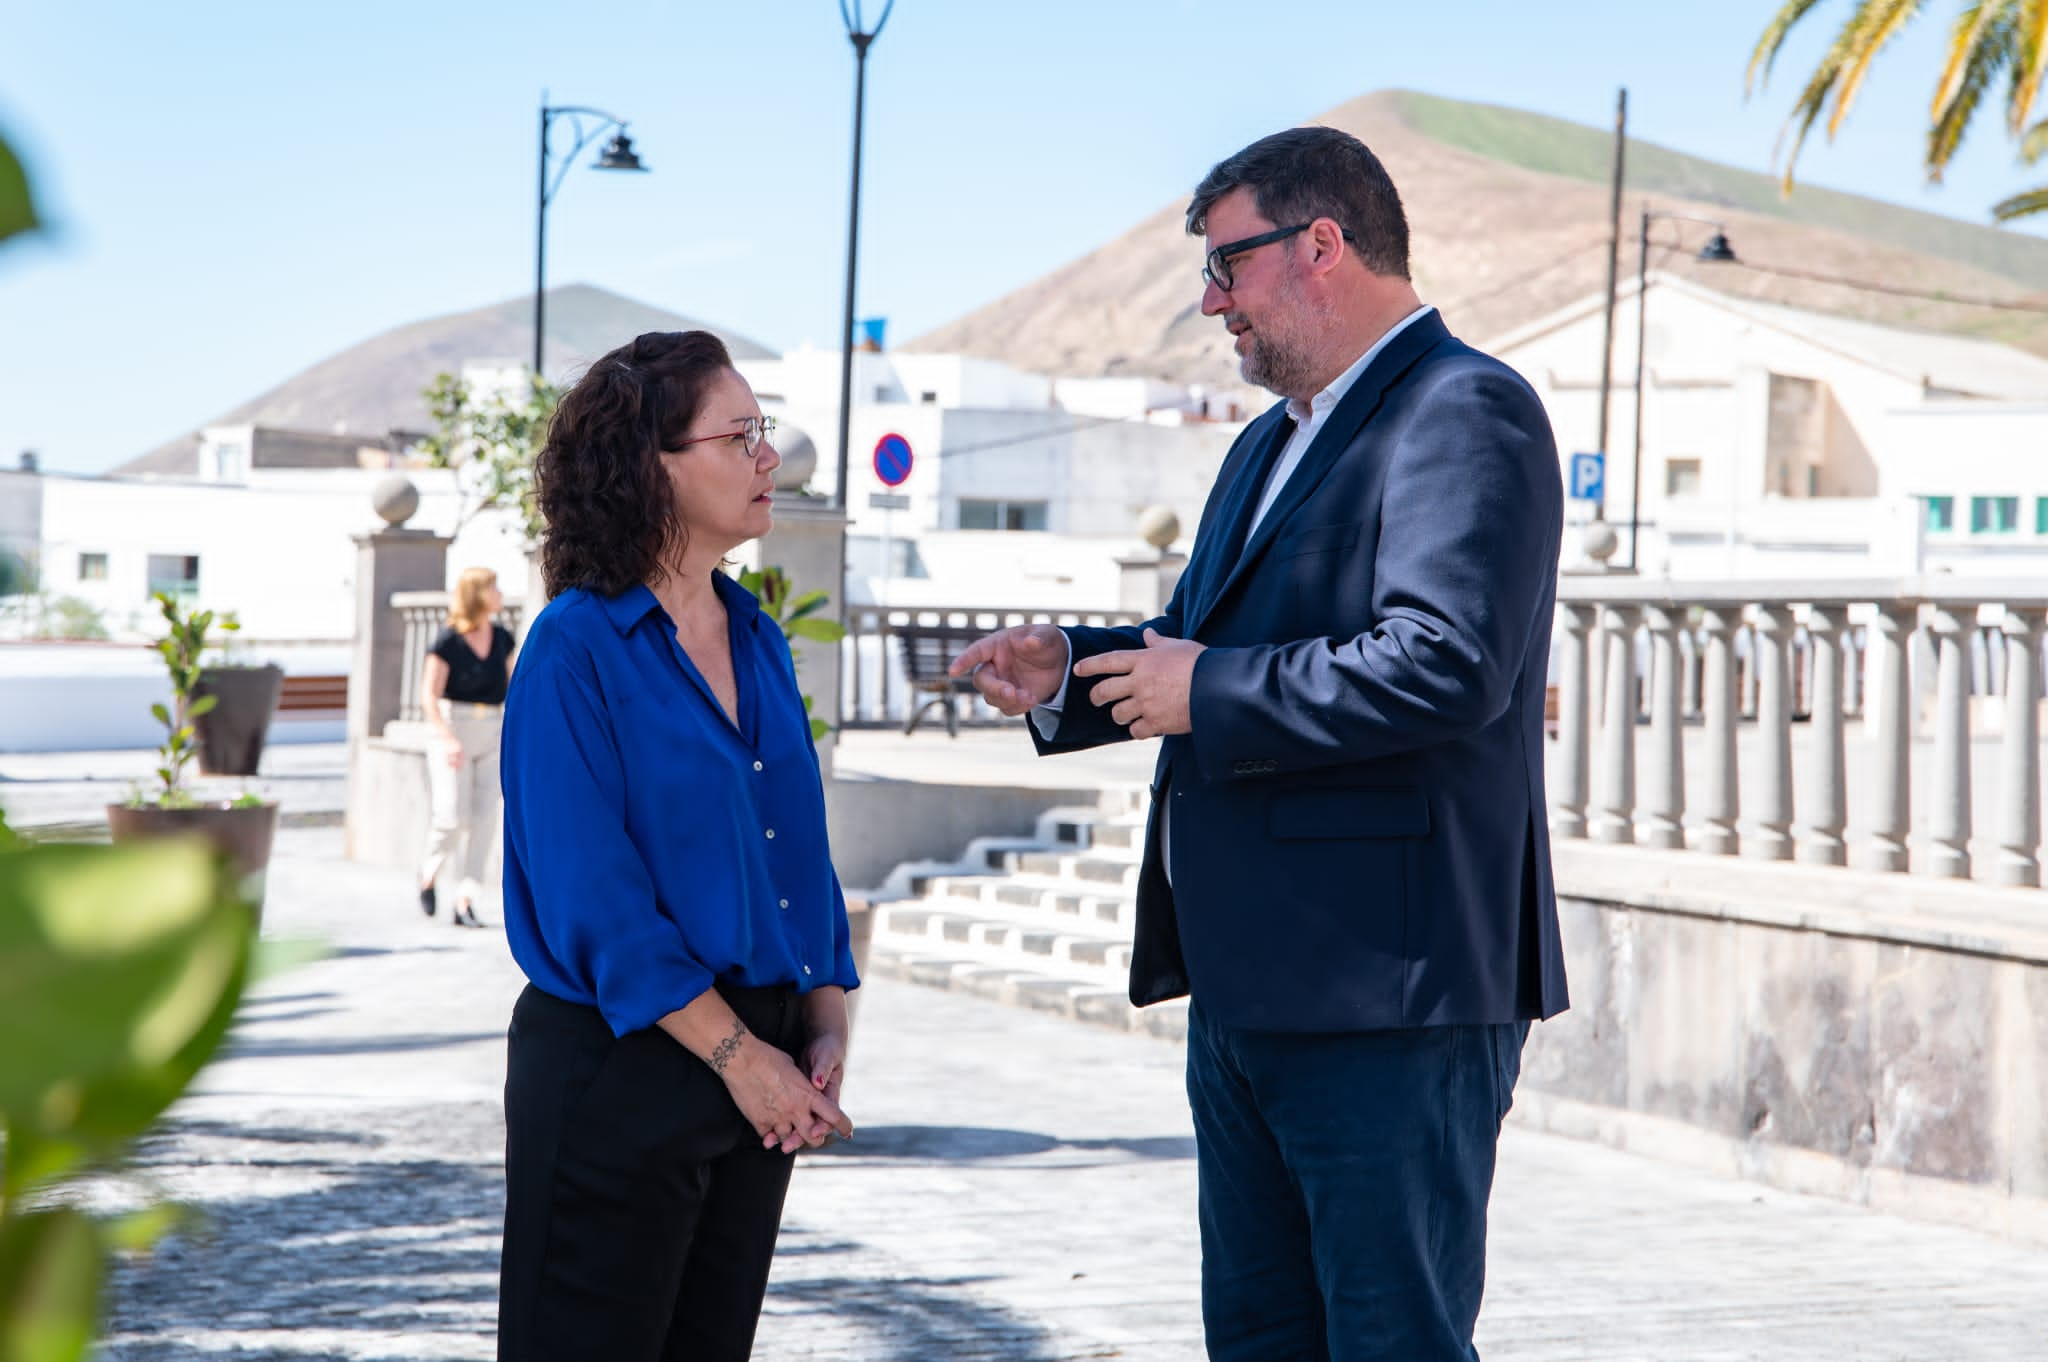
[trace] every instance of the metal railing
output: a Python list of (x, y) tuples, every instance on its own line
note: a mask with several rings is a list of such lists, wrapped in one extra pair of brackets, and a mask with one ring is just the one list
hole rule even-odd
[[(949, 655), (990, 631), (1027, 623), (1051, 623), (1064, 626), (1111, 626), (1143, 622), (1144, 615), (1128, 611), (1085, 611), (996, 607), (893, 607), (854, 605), (848, 608), (848, 636), (842, 641), (839, 726), (850, 729), (879, 728), (903, 724), (921, 700), (915, 688), (903, 637), (910, 634), (938, 635), (947, 641)], [(970, 726), (991, 726), (1010, 722), (975, 696), (961, 695), (956, 702), (966, 707), (960, 722)]]
[[(1887, 871), (1909, 870), (1916, 745), (1926, 802), (1920, 871), (1937, 878), (1970, 878), (1972, 835), (1996, 841), (1987, 878), (2004, 885), (2040, 885), (2042, 645), (2048, 593), (2041, 583), (1943, 578), (1815, 584), (1674, 582), (1591, 575), (1562, 578), (1551, 656), (1557, 691), (1557, 729), (1548, 783), (1551, 825), (1556, 836)], [(1981, 835), (1972, 796), (1973, 740), (1996, 733), (1998, 772)], [(1854, 718), (1873, 749), (1852, 811), (1845, 753)], [(1697, 799), (1688, 799), (1685, 730), (1695, 720), (1704, 731), (1694, 750), (1705, 766)], [(1795, 808), (1793, 723), (1808, 723)], [(1750, 720), (1747, 760), (1739, 756), (1738, 730)], [(1863, 835), (1853, 849), (1846, 835), (1854, 812)], [(1972, 706), (1972, 694), (2000, 701)]]
[[(389, 607), (400, 614), (403, 625), (403, 650), (400, 721), (416, 721), (423, 718), (421, 686), (424, 663), (430, 649), (447, 622), (449, 595), (446, 591), (393, 592), (389, 598)], [(498, 622), (517, 636), (522, 606), (520, 600), (508, 598), (502, 602)]]

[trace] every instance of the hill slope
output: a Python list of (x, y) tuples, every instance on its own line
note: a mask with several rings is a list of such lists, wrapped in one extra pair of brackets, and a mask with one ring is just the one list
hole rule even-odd
[[(1352, 131), (1376, 151), (1400, 186), (1411, 224), (1413, 273), (1424, 298), (1439, 305), (1456, 334), (1482, 342), (1605, 287), (1612, 131), (1513, 110), (1387, 90), (1355, 100), (1310, 121)], [(1766, 273), (1754, 264), (1963, 295), (2013, 300), (2048, 290), (2048, 240), (1828, 191), (1805, 188), (1784, 200), (1774, 179), (1631, 140), (1621, 270), (1634, 272), (1636, 217), (1643, 206), (1721, 219), (1744, 265), (1707, 265), (1692, 259), (1708, 228), (1654, 223), (1650, 265), (1686, 275), (1717, 291), (1868, 320), (1990, 338), (2048, 355), (2048, 316), (1893, 297)], [(1240, 384), (1224, 328), (1199, 314), (1200, 245), (1183, 233), (1184, 198), (1078, 260), (910, 343), (908, 349), (986, 355), (1034, 370), (1072, 374), (1141, 374), (1228, 388)]]
[[(249, 423), (316, 432), (346, 430), (377, 439), (393, 429), (424, 433), (431, 423), (420, 393), (437, 372), (459, 372), (467, 362), (502, 360), (515, 363), (532, 352), (531, 294), (462, 313), (445, 315), (398, 327), (344, 350), (204, 425)], [(589, 285), (570, 285), (547, 290), (547, 368), (554, 376), (573, 370), (641, 332), (704, 329), (708, 325)], [(196, 470), (196, 431), (112, 470), (117, 474), (189, 474)], [(770, 349), (722, 328), (712, 327), (738, 358), (772, 357)]]

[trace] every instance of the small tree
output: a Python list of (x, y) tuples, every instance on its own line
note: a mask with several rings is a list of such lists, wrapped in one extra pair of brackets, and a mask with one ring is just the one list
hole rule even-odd
[(456, 530), (484, 511), (501, 507), (517, 508), (526, 538), (538, 540), (542, 528), (532, 488), (532, 470), (561, 395), (558, 389), (541, 375), (528, 374), (524, 393), (509, 395), (501, 391), (479, 392), (470, 381), (442, 371), (422, 392), (436, 429), (420, 443), (432, 467), (455, 469), (466, 499)]
[(155, 597), (167, 627), (165, 636), (156, 646), (165, 663), (172, 683), (173, 705), (152, 704), (152, 713), (166, 729), (166, 738), (158, 750), (160, 784), (154, 793), (131, 801), (165, 807), (189, 807), (193, 796), (184, 782), (185, 767), (196, 757), (194, 721), (215, 708), (217, 696), (195, 694), (202, 668), (202, 656), (212, 643), (208, 632), (217, 624), (224, 633), (240, 629), (233, 615), (219, 616), (205, 609), (187, 616), (175, 596), (158, 592)]
[[(834, 645), (845, 637), (845, 627), (834, 620), (817, 617), (817, 613), (829, 600), (828, 592), (817, 590), (797, 595), (780, 566), (769, 566), (760, 571), (743, 571), (738, 580), (760, 600), (762, 611), (775, 621), (791, 644), (793, 665), (800, 667), (800, 657), (794, 650), (794, 639), (801, 638)], [(833, 725), (813, 715), (809, 720), (814, 744), (832, 731)], [(806, 693), (802, 698), (807, 716), (813, 707), (813, 697)]]

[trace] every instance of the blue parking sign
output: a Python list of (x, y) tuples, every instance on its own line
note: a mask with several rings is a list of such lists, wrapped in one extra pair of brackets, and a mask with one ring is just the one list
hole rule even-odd
[(1573, 453), (1570, 464), (1569, 495), (1574, 499), (1597, 502), (1603, 500), (1604, 482), (1604, 455), (1600, 453)]

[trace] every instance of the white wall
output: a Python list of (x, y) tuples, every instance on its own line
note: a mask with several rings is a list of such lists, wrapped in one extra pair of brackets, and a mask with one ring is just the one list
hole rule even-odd
[[(43, 479), (42, 548), (43, 585), (47, 594), (77, 596), (100, 610), (114, 637), (154, 637), (160, 630), (148, 590), (147, 561), (151, 555), (199, 557), (198, 606), (235, 613), (248, 640), (347, 640), (353, 635), (355, 547), (352, 537), (380, 527), (369, 493), (388, 474), (367, 470), (306, 470), (269, 474), (259, 486), (244, 486), (178, 481), (47, 476)], [(523, 544), (506, 516), (494, 514), (472, 520), (449, 553), (450, 576), (473, 564), (493, 568), (512, 596), (524, 590)], [(409, 526), (446, 532), (455, 526), (462, 505), (450, 473), (421, 470), (408, 475), (422, 491), (421, 507)], [(99, 582), (80, 579), (81, 554), (106, 554), (108, 576)]]

